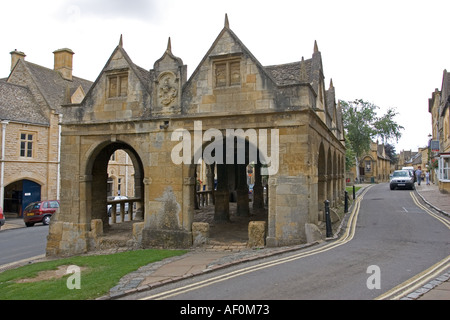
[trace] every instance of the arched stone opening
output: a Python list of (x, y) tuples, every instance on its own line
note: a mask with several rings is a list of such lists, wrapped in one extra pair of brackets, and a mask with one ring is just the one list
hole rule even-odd
[(330, 206), (331, 208), (334, 204), (333, 200), (333, 176), (334, 174), (333, 169), (334, 171), (333, 164), (333, 160), (331, 152), (331, 148), (328, 149), (327, 160), (327, 166), (326, 164), (327, 172), (327, 189), (326, 200), (330, 201)]
[[(86, 222), (96, 219), (102, 220), (103, 230), (106, 234), (116, 231), (131, 231), (133, 222), (143, 220), (144, 204), (144, 187), (143, 183), (144, 171), (142, 162), (138, 154), (135, 149), (125, 142), (117, 141), (115, 142), (106, 142), (99, 145), (91, 155), (87, 163), (85, 184), (84, 193), (86, 213)], [(111, 194), (110, 186), (111, 180), (108, 173), (108, 164), (110, 164), (112, 155), (118, 150), (122, 150), (126, 153), (130, 160), (134, 171), (128, 178), (133, 180), (128, 182), (133, 185), (132, 189), (133, 191), (131, 196), (124, 198), (111, 198)]]
[[(215, 162), (208, 161), (209, 154), (204, 155), (210, 151), (212, 143), (207, 143), (202, 146), (202, 160), (198, 163), (194, 163), (191, 171), (195, 181), (194, 214), (193, 222), (208, 222), (210, 229), (210, 243), (225, 243), (246, 244), (249, 239), (249, 222), (254, 221), (263, 221), (267, 231), (268, 215), (268, 176), (264, 174), (264, 163), (267, 163), (255, 143), (237, 136), (232, 141), (228, 138), (214, 142), (215, 150), (210, 153)], [(221, 152), (216, 152), (218, 147), (222, 148)]]
[(327, 173), (325, 153), (324, 146), (322, 142), (319, 147), (318, 164), (318, 209), (319, 207), (318, 214), (318, 221), (324, 221), (324, 202), (327, 197)]

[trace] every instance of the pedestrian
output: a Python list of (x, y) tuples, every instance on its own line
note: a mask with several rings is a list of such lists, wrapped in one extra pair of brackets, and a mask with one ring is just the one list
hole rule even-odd
[(429, 178), (430, 174), (428, 170), (425, 174), (426, 178), (426, 184), (429, 185), (430, 185), (430, 176)]
[(421, 166), (419, 166), (415, 173), (417, 178), (418, 185), (422, 184), (421, 183), (421, 174), (422, 176)]

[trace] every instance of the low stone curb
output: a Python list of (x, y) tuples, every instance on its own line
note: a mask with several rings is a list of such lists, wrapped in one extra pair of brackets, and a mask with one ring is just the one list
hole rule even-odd
[[(304, 244), (281, 249), (267, 249), (271, 251), (262, 254), (256, 253), (240, 259), (229, 262), (217, 264), (213, 264), (209, 266), (204, 270), (184, 275), (184, 276), (175, 277), (141, 286), (124, 290), (119, 290), (98, 298), (95, 300), (111, 300), (126, 296), (127, 295), (145, 291), (157, 288), (167, 284), (177, 282), (189, 278), (201, 275), (206, 274), (222, 269), (242, 263), (254, 261), (259, 259), (263, 259), (272, 256), (298, 250), (304, 249), (318, 244), (324, 241), (317, 241), (310, 243)], [(162, 264), (166, 264), (172, 261), (168, 261)], [(180, 257), (180, 259), (184, 256)]]
[(431, 281), (427, 284), (413, 292), (400, 299), (401, 300), (416, 300), (426, 293), (450, 279), (450, 272), (448, 272)]

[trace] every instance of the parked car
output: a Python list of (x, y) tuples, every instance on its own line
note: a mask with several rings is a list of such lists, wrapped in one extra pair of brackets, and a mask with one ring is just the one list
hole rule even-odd
[(5, 223), (5, 218), (4, 216), (2, 207), (0, 207), (0, 230), (1, 228)]
[[(108, 201), (117, 200), (121, 200), (128, 199), (128, 197), (124, 196), (117, 196), (113, 197), (108, 197)], [(109, 218), (111, 215), (112, 209), (112, 205), (108, 205), (107, 208)], [(119, 215), (120, 213), (120, 204), (116, 204), (116, 215)], [(125, 204), (125, 213), (128, 213), (128, 207), (129, 205), (127, 201)]]
[(408, 170), (396, 170), (395, 172), (394, 170), (392, 177), (390, 181), (390, 190), (393, 190), (397, 188), (407, 188), (414, 189), (415, 185), (414, 184), (414, 178), (410, 173)]
[(36, 223), (42, 222), (44, 225), (48, 225), (50, 223), (50, 219), (59, 207), (59, 200), (49, 200), (47, 201), (42, 201), (34, 202), (28, 205), (25, 209), (23, 213), (24, 221), (26, 226), (29, 227), (33, 226)]

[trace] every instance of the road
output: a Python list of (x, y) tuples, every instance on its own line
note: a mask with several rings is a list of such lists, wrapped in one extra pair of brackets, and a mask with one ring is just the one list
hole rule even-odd
[(217, 272), (138, 294), (131, 298), (140, 299), (226, 300), (282, 300), (309, 299), (358, 300), (391, 298), (401, 293), (404, 287), (410, 289), (419, 284), (427, 276), (436, 277), (441, 265), (448, 269), (449, 264), (450, 244), (449, 219), (435, 216), (432, 211), (421, 207), (410, 190), (389, 191), (389, 184), (372, 185), (353, 206), (353, 211), (348, 217), (346, 232), (340, 239), (305, 250), (256, 262), (243, 264)]
[[(39, 223), (31, 227), (25, 228), (27, 227), (4, 230), (0, 230), (0, 244), (1, 248), (0, 259), (0, 266), (44, 255), (46, 251), (47, 237), (49, 231), (49, 227)], [(121, 217), (118, 214), (115, 221), (120, 222)], [(128, 219), (128, 214), (126, 214), (124, 219)]]
[(36, 224), (34, 227), (5, 230), (0, 230), (0, 243), (1, 247), (0, 262), (0, 266), (45, 254), (49, 226), (45, 226), (41, 224)]

